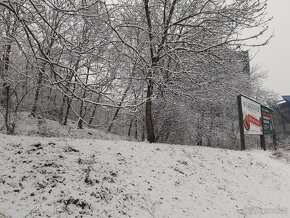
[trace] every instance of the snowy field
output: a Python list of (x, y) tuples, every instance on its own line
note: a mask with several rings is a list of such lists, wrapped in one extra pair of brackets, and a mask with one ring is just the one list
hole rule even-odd
[(126, 217), (171, 217), (175, 218), (192, 217), (290, 217), (290, 168), (288, 164), (271, 158), (269, 152), (259, 151), (235, 151), (202, 147), (144, 143), (123, 141), (114, 141), (91, 139), (46, 138), (31, 136), (11, 136), (0, 134), (0, 218), (11, 217), (15, 218), (30, 217)]

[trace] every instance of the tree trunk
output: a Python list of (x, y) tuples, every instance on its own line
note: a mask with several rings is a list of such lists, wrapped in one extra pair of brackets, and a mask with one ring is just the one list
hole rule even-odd
[(207, 146), (210, 147), (212, 146), (212, 141), (213, 137), (212, 134), (213, 132), (214, 118), (212, 118), (210, 123), (209, 130), (207, 134), (208, 134), (207, 137)]
[(147, 89), (147, 96), (145, 112), (145, 119), (147, 131), (147, 138), (150, 143), (156, 142), (156, 138), (155, 137), (153, 121), (152, 110), (152, 102), (153, 88), (153, 84), (152, 80), (149, 80), (149, 83)]
[(108, 128), (107, 132), (110, 132), (114, 124), (114, 122), (116, 119), (123, 103), (132, 84), (132, 78), (135, 74), (135, 65), (132, 70), (131, 77), (125, 90), (123, 93), (122, 97), (118, 105), (120, 107), (118, 108), (117, 108), (115, 112), (111, 122)]
[[(89, 125), (92, 125), (93, 121), (94, 120), (97, 108), (98, 105), (95, 105), (92, 113), (89, 121)], [(97, 99), (97, 103), (100, 101), (101, 95), (99, 95)]]
[(197, 128), (196, 142), (198, 146), (202, 146), (203, 145), (202, 134), (202, 128), (201, 124), (202, 126), (203, 113), (199, 119), (198, 117)]
[(133, 123), (133, 119), (131, 119), (129, 126), (128, 133), (128, 137), (130, 137)]
[(11, 85), (8, 79), (10, 65), (11, 59), (11, 54), (13, 39), (16, 34), (18, 26), (18, 19), (12, 16), (12, 14), (10, 10), (7, 15), (7, 18), (5, 15), (4, 20), (6, 20), (5, 24), (7, 25), (5, 29), (6, 29), (5, 34), (7, 41), (5, 44), (3, 59), (4, 66), (1, 70), (1, 65), (0, 68), (0, 76), (3, 81), (3, 101), (1, 101), (5, 110), (4, 115), (4, 119), (7, 133), (9, 134), (13, 134), (14, 132), (15, 126), (15, 122), (11, 120)]
[[(66, 107), (66, 111), (64, 112), (65, 107), (64, 106), (63, 104), (61, 108), (60, 109), (60, 116), (59, 123), (62, 125), (67, 125), (67, 122), (72, 101), (68, 95), (69, 93), (70, 84), (74, 76), (74, 72), (68, 72), (68, 73), (65, 86), (66, 90), (63, 96), (63, 98), (62, 102), (65, 103), (65, 102), (67, 103)], [(79, 56), (74, 66), (74, 71), (77, 72), (79, 68), (79, 64), (81, 59)], [(73, 94), (76, 88), (76, 87), (75, 83), (74, 83), (72, 92)]]
[[(115, 112), (111, 122), (108, 128), (107, 132), (111, 132), (111, 130), (113, 126), (115, 119), (116, 119), (121, 108), (119, 108), (121, 107), (117, 108)], [(122, 97), (121, 102), (123, 101), (123, 99)], [(119, 106), (122, 106), (120, 105), (121, 103), (120, 103)]]
[(83, 114), (83, 105), (84, 105), (83, 101), (81, 101), (81, 105), (79, 111), (79, 117), (77, 125), (78, 130), (79, 129), (83, 129), (83, 119), (82, 121), (83, 117), (82, 118)]
[[(83, 129), (83, 121), (87, 108), (86, 104), (84, 104), (84, 100), (83, 100), (86, 96), (86, 90), (84, 90), (83, 93), (82, 98), (81, 105), (79, 109), (79, 116), (80, 116), (77, 124), (78, 128), (79, 129)], [(88, 83), (90, 68), (88, 61), (87, 64), (87, 73), (85, 83), (86, 84)]]
[(95, 117), (97, 106), (98, 105), (95, 105), (92, 113), (89, 121), (89, 125), (92, 125), (93, 121)]
[[(71, 107), (72, 99), (67, 96), (66, 97), (67, 101), (66, 99), (67, 105), (66, 110), (63, 120), (62, 125), (67, 125), (68, 118)], [(76, 86), (74, 83), (72, 93), (74, 93), (76, 88)]]
[(63, 93), (63, 96), (61, 106), (59, 110), (59, 122), (62, 126), (63, 124), (63, 117), (65, 104), (66, 100), (66, 97)]
[(141, 140), (144, 141), (145, 139), (145, 120), (143, 115), (142, 121), (143, 119), (142, 126), (142, 135)]
[(67, 125), (69, 113), (70, 112), (72, 100), (68, 97), (67, 98), (67, 103), (66, 112), (65, 113), (61, 124), (63, 125)]
[(12, 134), (14, 132), (14, 128), (11, 126), (10, 121), (10, 106), (11, 108), (10, 99), (10, 83), (6, 81), (5, 81), (8, 74), (9, 67), (10, 61), (11, 48), (11, 44), (9, 44), (5, 46), (4, 65), (4, 71), (2, 76), (4, 81), (3, 84), (3, 98), (4, 96), (3, 104), (5, 111), (5, 122), (6, 130), (8, 134)]
[(135, 138), (137, 141), (138, 137), (138, 121), (136, 116), (135, 121)]
[(41, 67), (38, 73), (37, 84), (36, 92), (35, 93), (34, 100), (31, 112), (31, 114), (34, 118), (35, 117), (37, 108), (38, 100), (39, 100), (39, 96), (42, 85), (43, 77), (45, 70), (45, 64), (46, 66), (45, 62), (43, 62)]

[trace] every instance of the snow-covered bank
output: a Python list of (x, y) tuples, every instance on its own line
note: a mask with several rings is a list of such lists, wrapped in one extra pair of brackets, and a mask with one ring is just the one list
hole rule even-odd
[[(36, 136), (55, 137), (75, 138), (80, 139), (102, 139), (109, 140), (107, 139), (114, 140), (125, 140), (125, 138), (120, 136), (102, 131), (97, 129), (85, 127), (82, 129), (77, 129), (77, 123), (69, 119), (67, 125), (61, 125), (56, 121), (48, 119), (36, 118), (32, 117), (29, 113), (25, 112), (19, 112), (17, 118), (15, 132), (18, 135)], [(5, 133), (4, 120), (3, 115), (2, 117), (0, 113), (0, 132)]]
[(234, 151), (202, 147), (198, 147), (118, 141), (110, 141), (87, 139), (76, 139), (46, 138), (22, 136), (9, 136), (0, 134), (0, 216), (17, 218), (28, 217), (175, 217), (290, 217), (290, 166), (269, 157), (269, 153), (260, 151)]

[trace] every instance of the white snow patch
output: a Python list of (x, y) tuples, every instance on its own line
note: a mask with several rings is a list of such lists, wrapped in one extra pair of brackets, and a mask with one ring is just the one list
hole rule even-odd
[(202, 147), (143, 143), (123, 141), (111, 141), (84, 139), (47, 138), (20, 136), (11, 136), (0, 134), (0, 217), (103, 217), (172, 217), (176, 218), (191, 217), (289, 217), (290, 211), (290, 170), (289, 165), (278, 161), (269, 157), (269, 153), (260, 151), (235, 151)]

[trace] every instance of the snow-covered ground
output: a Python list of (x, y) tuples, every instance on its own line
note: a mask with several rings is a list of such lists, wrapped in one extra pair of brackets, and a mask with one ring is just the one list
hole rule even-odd
[[(56, 137), (65, 137), (81, 139), (107, 139), (120, 140), (125, 138), (120, 136), (109, 133), (106, 133), (97, 129), (89, 128), (85, 127), (82, 129), (77, 129), (77, 125), (76, 122), (69, 120), (67, 125), (61, 125), (56, 121), (51, 120), (47, 119), (41, 119), (32, 117), (29, 113), (25, 112), (19, 112), (16, 119), (16, 124), (15, 133), (19, 135), (37, 136)], [(0, 115), (0, 128), (2, 133), (6, 132), (5, 131), (5, 127), (3, 126), (4, 122), (4, 118)]]
[(160, 218), (165, 217), (181, 218), (186, 217), (231, 217), (290, 217), (290, 169), (289, 165), (269, 157), (270, 152), (258, 151), (235, 151), (202, 147), (144, 143), (123, 141), (110, 141), (91, 139), (46, 138), (31, 136), (11, 136), (0, 134), (0, 217), (11, 217), (15, 218), (28, 217), (152, 217)]

